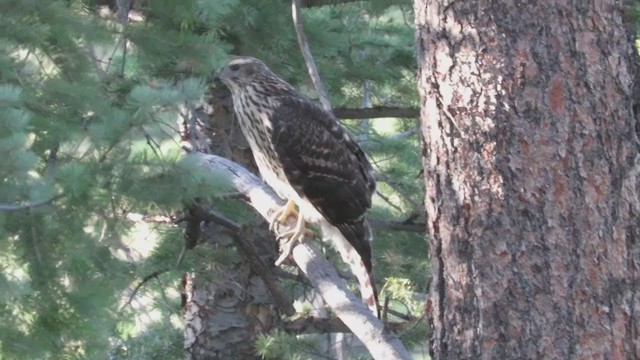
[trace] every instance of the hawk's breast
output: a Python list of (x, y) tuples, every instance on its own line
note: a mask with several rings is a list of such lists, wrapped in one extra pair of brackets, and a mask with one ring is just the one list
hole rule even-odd
[(255, 160), (263, 180), (272, 187), (281, 198), (294, 200), (304, 215), (307, 221), (315, 222), (322, 218), (311, 202), (298, 194), (288, 181), (282, 164), (276, 153), (272, 139), (273, 126), (270, 118), (273, 114), (273, 110), (280, 104), (273, 98), (255, 96), (254, 89), (247, 89), (234, 98), (234, 110), (238, 118), (242, 131), (250, 145)]

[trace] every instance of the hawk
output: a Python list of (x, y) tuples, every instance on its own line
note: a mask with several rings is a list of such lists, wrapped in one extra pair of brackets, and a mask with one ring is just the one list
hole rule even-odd
[(358, 279), (362, 298), (365, 303), (374, 313), (378, 315), (378, 300), (372, 276), (371, 232), (364, 215), (371, 205), (371, 198), (375, 188), (375, 181), (372, 167), (364, 152), (339, 123), (333, 114), (318, 106), (273, 72), (260, 60), (250, 57), (235, 57), (215, 73), (216, 77), (231, 90), (234, 111), (251, 149), (261, 176), (287, 204), (275, 214), (269, 226), (273, 230), (298, 207), (298, 217), (295, 230), (280, 234), (278, 238), (288, 238), (285, 249), (276, 264), (280, 264), (289, 254), (296, 241), (303, 240), (306, 222), (319, 225), (325, 239), (333, 245)]

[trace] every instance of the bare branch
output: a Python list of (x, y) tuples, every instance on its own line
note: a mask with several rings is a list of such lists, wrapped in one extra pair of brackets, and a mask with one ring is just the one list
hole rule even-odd
[[(283, 326), (285, 331), (297, 334), (333, 333), (351, 333), (351, 330), (338, 318), (327, 318), (305, 317), (303, 318), (298, 318), (284, 323)], [(403, 322), (385, 323), (385, 325), (387, 330), (395, 331), (402, 330), (406, 327), (407, 323)]]
[(46, 205), (58, 199), (62, 198), (65, 194), (59, 194), (48, 199), (35, 202), (17, 205), (5, 204), (0, 204), (0, 211), (6, 211), (4, 212), (15, 211), (26, 210)]
[[(397, 337), (392, 332), (386, 331), (382, 323), (348, 288), (346, 283), (336, 272), (334, 266), (330, 264), (318, 247), (313, 243), (306, 240), (294, 247), (292, 255), (294, 261), (305, 274), (313, 286), (321, 295), (331, 309), (342, 321), (365, 345), (375, 359), (411, 359), (409, 353)], [(268, 186), (256, 176), (238, 164), (218, 156), (199, 153), (194, 153), (188, 155), (200, 161), (202, 165), (210, 171), (221, 176), (226, 176), (238, 191), (244, 193), (250, 204), (264, 219), (269, 219), (276, 210), (282, 207), (283, 203)]]
[(59, 148), (59, 143), (56, 143), (50, 150), (47, 160), (47, 166), (46, 170), (47, 178), (52, 180), (55, 178), (57, 167), (57, 159)]
[[(301, 8), (307, 8), (327, 6), (335, 6), (344, 5), (350, 3), (360, 2), (363, 3), (371, 0), (301, 0), (300, 3)], [(395, 0), (391, 1), (387, 1), (389, 5), (394, 4), (401, 5), (405, 3), (404, 1), (400, 0)]]
[(164, 269), (162, 270), (158, 270), (151, 273), (142, 278), (140, 282), (134, 287), (126, 302), (120, 307), (120, 311), (121, 310), (130, 305), (142, 286), (152, 279), (156, 278), (162, 274), (167, 272), (170, 270), (168, 269)]
[(398, 140), (410, 137), (411, 136), (418, 133), (419, 129), (418, 127), (412, 129), (399, 133), (398, 133), (388, 136), (388, 139), (397, 140)]
[(368, 221), (371, 226), (376, 229), (394, 230), (399, 231), (419, 233), (426, 233), (426, 224), (422, 223), (405, 222), (393, 221), (389, 221), (374, 219), (369, 218)]
[(295, 30), (297, 35), (298, 43), (305, 61), (310, 76), (319, 98), (322, 107), (327, 111), (332, 112), (332, 107), (330, 101), (320, 77), (314, 60), (312, 56), (306, 35), (304, 32), (300, 10), (300, 0), (292, 0), (292, 14)]
[(342, 321), (365, 345), (374, 359), (412, 359), (408, 352), (395, 334), (386, 330), (384, 325), (348, 288), (346, 283), (336, 272), (334, 267), (329, 265), (319, 248), (314, 244), (308, 241), (304, 241), (293, 249), (293, 257), (295, 261), (309, 279), (316, 290), (320, 293), (327, 304)]
[(405, 108), (395, 107), (375, 106), (370, 108), (336, 108), (334, 112), (337, 118), (344, 119), (361, 119), (384, 118), (419, 118), (419, 108)]
[(119, 21), (123, 27), (123, 33), (122, 37), (123, 39), (122, 62), (120, 71), (120, 75), (123, 76), (125, 72), (126, 65), (127, 51), (127, 46), (128, 42), (127, 37), (127, 29), (129, 21), (129, 13), (131, 5), (131, 0), (116, 0), (117, 6), (117, 17)]
[(329, 5), (336, 5), (349, 3), (356, 2), (360, 2), (369, 1), (367, 0), (301, 0), (300, 3), (300, 7), (303, 8), (319, 7)]
[(294, 314), (295, 310), (293, 306), (288, 300), (269, 268), (263, 262), (253, 245), (254, 242), (247, 240), (252, 234), (246, 233), (240, 225), (210, 209), (207, 209), (201, 206), (193, 206), (193, 215), (203, 220), (207, 220), (224, 227), (231, 236), (235, 242), (242, 250), (247, 255), (247, 259), (251, 268), (261, 278), (265, 285), (269, 290), (277, 306), (290, 316)]
[(143, 214), (128, 212), (125, 217), (129, 220), (136, 223), (141, 222), (151, 223), (168, 224), (177, 224), (176, 218), (172, 217), (173, 216), (155, 215)]

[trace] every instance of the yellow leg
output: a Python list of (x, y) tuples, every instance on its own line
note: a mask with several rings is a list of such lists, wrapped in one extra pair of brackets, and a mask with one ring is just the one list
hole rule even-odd
[(299, 216), (295, 209), (296, 203), (291, 199), (289, 199), (286, 204), (286, 205), (279, 209), (275, 211), (274, 215), (270, 221), (269, 226), (270, 231), (274, 231), (277, 225), (286, 221), (286, 220), (290, 215)]
[(282, 252), (279, 258), (276, 260), (275, 265), (278, 266), (291, 254), (293, 247), (297, 242), (302, 241), (307, 231), (305, 227), (305, 221), (302, 216), (298, 216), (298, 220), (294, 229), (294, 230), (278, 235), (278, 240), (288, 238), (282, 246)]

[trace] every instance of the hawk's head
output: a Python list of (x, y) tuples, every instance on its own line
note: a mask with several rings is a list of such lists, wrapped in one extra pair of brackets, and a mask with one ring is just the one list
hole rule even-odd
[(250, 84), (256, 81), (264, 81), (265, 78), (273, 78), (275, 76), (267, 66), (260, 60), (250, 57), (234, 57), (216, 72), (216, 77), (231, 88), (238, 87), (242, 87)]
[(267, 93), (273, 96), (292, 95), (298, 96), (294, 88), (285, 81), (272, 72), (262, 61), (251, 57), (234, 57), (216, 72), (215, 77), (224, 83), (232, 92), (232, 94), (238, 94), (243, 93), (250, 87), (254, 89), (260, 88), (263, 94)]

